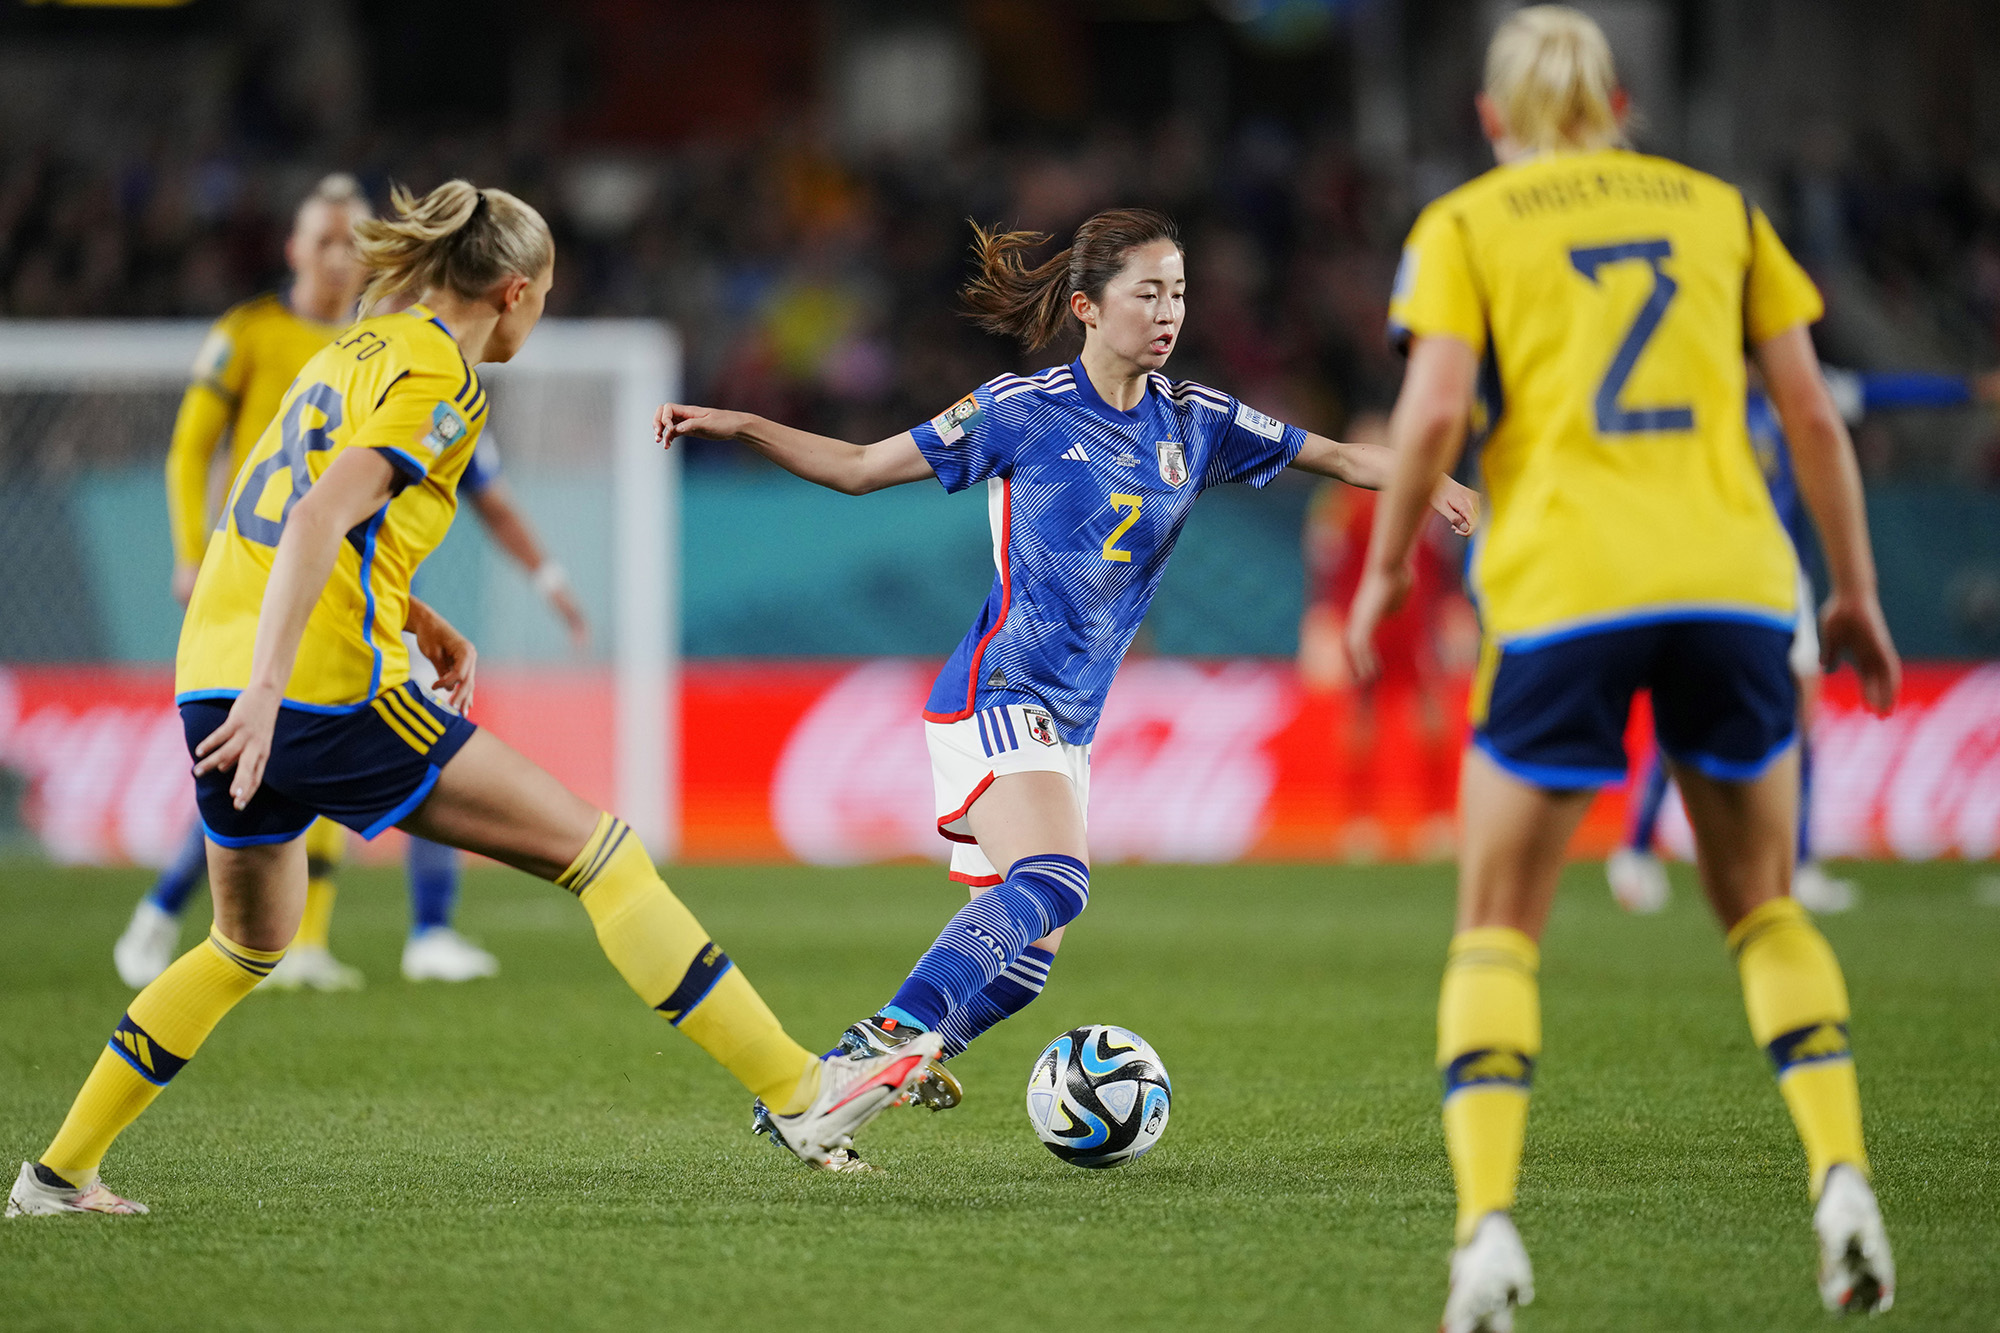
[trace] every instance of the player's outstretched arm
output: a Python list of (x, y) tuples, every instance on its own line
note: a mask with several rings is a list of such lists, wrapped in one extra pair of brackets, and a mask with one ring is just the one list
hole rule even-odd
[(1351, 668), (1357, 680), (1372, 680), (1380, 668), (1372, 643), (1379, 622), (1397, 607), (1409, 590), (1411, 555), (1429, 499), (1458, 458), (1463, 445), (1477, 371), (1477, 356), (1470, 345), (1448, 335), (1417, 338), (1410, 351), (1404, 380), (1390, 423), (1391, 470), (1379, 502), (1364, 572), (1349, 612), (1346, 642)]
[(1900, 682), (1900, 663), (1880, 607), (1860, 476), (1850, 436), (1823, 378), (1806, 326), (1801, 323), (1756, 345), (1755, 353), (1788, 441), (1799, 490), (1813, 519), (1826, 554), (1832, 591), (1821, 613), (1822, 663), (1830, 670), (1843, 656), (1852, 658), (1860, 675), (1864, 700), (1873, 711), (1884, 716), (1892, 710)]
[[(1392, 474), (1395, 456), (1390, 449), (1379, 444), (1340, 442), (1308, 432), (1305, 444), (1289, 466), (1342, 481), (1357, 487), (1379, 491), (1386, 487)], [(1477, 525), (1480, 511), (1479, 494), (1447, 475), (1439, 478), (1430, 496), (1430, 505), (1449, 522), (1457, 533), (1468, 536)]]
[(235, 808), (243, 810), (258, 789), (270, 751), (278, 712), (309, 616), (324, 590), (346, 533), (389, 502), (395, 470), (386, 457), (373, 449), (344, 449), (293, 508), (278, 544), (260, 610), (249, 682), (234, 702), (224, 723), (197, 746), (195, 772), (234, 770), (230, 791)]
[(496, 477), (475, 492), (461, 491), (486, 527), (491, 539), (527, 573), (534, 585), (565, 624), (574, 650), (581, 652), (589, 645), (589, 623), (560, 564), (549, 558), (527, 516), (515, 505), (504, 480)]
[(661, 405), (656, 414), (656, 440), (670, 448), (675, 439), (689, 437), (742, 441), (794, 475), (846, 494), (859, 495), (936, 475), (908, 431), (866, 447), (789, 427), (752, 414), (670, 403)]

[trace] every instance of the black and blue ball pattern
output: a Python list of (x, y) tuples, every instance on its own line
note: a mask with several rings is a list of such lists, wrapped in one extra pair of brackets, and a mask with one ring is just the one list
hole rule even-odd
[(1026, 1102), (1029, 1118), (1041, 1142), (1061, 1160), (1083, 1168), (1100, 1169), (1125, 1165), (1151, 1149), (1160, 1139), (1169, 1117), (1172, 1083), (1152, 1046), (1130, 1030), (1108, 1024), (1075, 1028), (1052, 1041), (1037, 1058), (1028, 1084)]

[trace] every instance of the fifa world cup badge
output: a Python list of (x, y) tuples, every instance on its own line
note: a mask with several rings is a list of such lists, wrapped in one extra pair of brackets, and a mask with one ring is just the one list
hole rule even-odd
[(1045, 746), (1055, 746), (1059, 740), (1052, 719), (1048, 713), (1036, 707), (1026, 705), (1022, 711), (1030, 738)]
[(1183, 445), (1177, 441), (1161, 441), (1156, 444), (1159, 474), (1164, 482), (1177, 489), (1189, 478), (1186, 456)]

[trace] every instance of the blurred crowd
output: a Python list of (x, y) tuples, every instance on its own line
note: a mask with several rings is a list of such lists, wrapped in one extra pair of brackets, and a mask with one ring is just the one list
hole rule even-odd
[[(1062, 234), (1094, 209), (1116, 203), (1152, 203), (1179, 218), (1191, 258), (1189, 325), (1174, 373), (1213, 382), (1314, 429), (1332, 431), (1392, 398), (1400, 368), (1383, 341), (1383, 314), (1400, 239), (1420, 201), (1403, 182), (1361, 168), (1341, 132), (1305, 133), (1254, 119), (1217, 134), (1171, 118), (1139, 133), (1108, 123), (1061, 143), (970, 141), (943, 157), (903, 163), (843, 161), (809, 120), (738, 142), (704, 141), (663, 153), (587, 156), (509, 150), (502, 135), (360, 140), (340, 153), (189, 152), (167, 144), (114, 161), (85, 161), (50, 150), (0, 148), (0, 314), (16, 317), (205, 317), (284, 280), (281, 246), (291, 207), (322, 169), (356, 170), (381, 207), (392, 179), (423, 189), (452, 174), (509, 187), (544, 209), (560, 238), (553, 314), (670, 318), (685, 336), (690, 396), (763, 412), (854, 439), (879, 439), (932, 415), (994, 372), (1030, 369), (1072, 354), (1062, 346), (1031, 356), (974, 330), (954, 313), (973, 219)], [(1823, 335), (1830, 360), (1856, 365), (1883, 359), (1879, 324), (1914, 319), (1940, 334), (1930, 345), (1969, 370), (2000, 346), (2000, 170), (1923, 175), (1878, 152), (1797, 169), (1775, 183), (1774, 216), (1835, 299)]]

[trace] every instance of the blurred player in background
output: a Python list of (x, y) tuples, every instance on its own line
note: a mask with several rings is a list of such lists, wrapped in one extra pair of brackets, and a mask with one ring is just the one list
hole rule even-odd
[(1407, 340), (1408, 368), (1392, 421), (1395, 474), (1383, 498), (1347, 640), (1358, 676), (1375, 671), (1374, 631), (1404, 590), (1426, 496), (1460, 453), (1478, 402), (1488, 431), (1479, 458), (1493, 512), (1475, 547), (1470, 579), (1486, 636), (1471, 705), (1476, 734), (1464, 757), (1459, 911), (1440, 996), (1437, 1057), (1459, 1210), (1444, 1333), (1506, 1330), (1533, 1295), (1533, 1269), (1511, 1217), (1540, 1035), (1539, 944), (1571, 837), (1598, 788), (1625, 779), (1624, 732), (1633, 693), (1645, 687), (1695, 831), (1702, 877), (1739, 969), (1753, 1038), (1767, 1053), (1805, 1149), (1824, 1304), (1837, 1311), (1885, 1310), (1893, 1301), (1895, 1266), (1869, 1177), (1842, 972), (1826, 941), (1790, 893), (1798, 798), (1797, 691), (1788, 663), (1799, 596), (1797, 558), (1769, 500), (1747, 438), (1745, 345), (1751, 346), (1790, 440), (1798, 483), (1827, 553), (1832, 589), (1820, 622), (1827, 660), (1853, 656), (1871, 709), (1892, 709), (1901, 670), (1878, 603), (1857, 462), (1809, 340), (1822, 300), (1762, 214), (1735, 188), (1675, 163), (1623, 150), (1624, 99), (1602, 31), (1576, 9), (1540, 4), (1509, 15), (1490, 44), (1479, 114), (1500, 166), (1429, 205), (1413, 226), (1392, 296), (1391, 325)]
[[(1813, 539), (1778, 414), (1762, 388), (1753, 385), (1747, 401), (1748, 431), (1774, 505), (1800, 560), (1800, 608), (1790, 660), (1799, 693), (1800, 793), (1792, 896), (1810, 911), (1825, 914), (1851, 910), (1859, 901), (1858, 886), (1829, 874), (1815, 856), (1811, 830), (1812, 771), (1812, 727), (1820, 691), (1822, 663), (1815, 616), (1816, 600), (1807, 572)], [(1825, 368), (1828, 391), (1850, 427), (1872, 412), (1909, 408), (1948, 408), (2000, 400), (2000, 371), (1978, 377), (1920, 372), (1867, 373)], [(1615, 900), (1632, 912), (1643, 913), (1662, 911), (1671, 896), (1665, 865), (1653, 852), (1658, 823), (1672, 780), (1656, 746), (1637, 785), (1623, 845), (1606, 861), (1606, 874)]]
[[(203, 345), (178, 415), (166, 465), (168, 509), (175, 548), (173, 596), (185, 606), (212, 530), (220, 499), (304, 363), (350, 322), (365, 275), (356, 255), (352, 226), (372, 213), (353, 176), (334, 174), (323, 178), (300, 207), (284, 251), (294, 279), (285, 293), (261, 295), (224, 313)], [(403, 957), (403, 973), (411, 980), (467, 980), (497, 972), (497, 961), (450, 927), (458, 883), (455, 853), (413, 840), (407, 853), (413, 924)], [(142, 988), (164, 971), (179, 951), (180, 918), (205, 877), (206, 849), (198, 819), (178, 853), (140, 904), (114, 949), (114, 962), (125, 984)], [(307, 835), (311, 887), (299, 937), (267, 985), (335, 990), (359, 987), (363, 975), (330, 954), (329, 931), (336, 889), (332, 874), (345, 857), (346, 833), (336, 822), (320, 819)], [(498, 454), (488, 438), (460, 484), (497, 545), (525, 569), (580, 645), (589, 630), (560, 566), (544, 557), (539, 540), (499, 480)]]
[[(660, 438), (738, 439), (800, 477), (852, 495), (934, 477), (949, 493), (985, 486), (997, 573), (986, 604), (941, 673), (924, 712), (940, 834), (954, 842), (950, 875), (972, 893), (886, 1006), (848, 1029), (842, 1042), (858, 1056), (897, 1050), (924, 1034), (941, 1034), (947, 1059), (1042, 992), (1065, 926), (1086, 908), (1090, 889), (1085, 821), (1091, 744), (1108, 689), (1150, 602), (1192, 503), (1206, 488), (1233, 481), (1263, 487), (1288, 465), (1362, 486), (1379, 485), (1390, 463), (1382, 446), (1339, 443), (1272, 419), (1218, 391), (1159, 373), (1180, 338), (1187, 277), (1175, 226), (1165, 215), (1139, 209), (1102, 212), (1080, 226), (1070, 247), (1031, 270), (1021, 256), (1048, 238), (1035, 233), (974, 233), (979, 272), (962, 294), (977, 323), (1036, 350), (1077, 326), (1084, 332), (1079, 358), (1031, 377), (1004, 375), (981, 386), (931, 421), (868, 447), (816, 435), (744, 413), (667, 403), (656, 417)], [(1476, 520), (1477, 497), (1446, 477), (1432, 486), (1431, 502), (1464, 531)], [(960, 1101), (957, 1079), (934, 1065), (916, 1092), (935, 1111)]]
[[(459, 711), (472, 700), (475, 649), (409, 590), (415, 570), (445, 536), (456, 510), (456, 490), (491, 404), (473, 366), (510, 360), (538, 323), (554, 274), (554, 243), (540, 214), (510, 194), (455, 179), (417, 200), (397, 189), (394, 220), (365, 221), (356, 229), (373, 297), (414, 292), (420, 302), (399, 313), (363, 320), (309, 360), (239, 473), (193, 589), (177, 656), (176, 683), (209, 851), (216, 914), (211, 934), (135, 997), (48, 1148), (21, 1168), (7, 1204), (8, 1216), (146, 1212), (103, 1186), (98, 1171), (111, 1143), (185, 1066), (221, 1019), (281, 961), (304, 907), (308, 865), (302, 836), (317, 815), (331, 816), (371, 837), (393, 826), (489, 855), (571, 891), (591, 918), (606, 955), (641, 998), (778, 1110), (773, 1133), (808, 1165), (819, 1166), (920, 1076), (939, 1039), (872, 1061), (817, 1058), (791, 1040), (748, 982), (664, 883), (628, 825), (584, 801)], [(403, 630), (413, 633), (454, 707), (439, 707), (410, 679)]]
[[(1343, 855), (1370, 860), (1404, 850), (1425, 858), (1449, 856), (1454, 840), (1452, 816), (1456, 729), (1448, 696), (1451, 682), (1472, 666), (1477, 646), (1477, 621), (1460, 589), (1459, 566), (1462, 545), (1435, 514), (1425, 523), (1415, 552), (1411, 596), (1383, 625), (1380, 641), (1381, 674), (1373, 681), (1355, 682), (1348, 673), (1343, 639), (1346, 611), (1361, 577), (1376, 511), (1376, 492), (1328, 483), (1317, 488), (1308, 509), (1303, 538), (1307, 580), (1306, 607), (1301, 620), (1298, 664), (1302, 683), (1312, 692), (1349, 694), (1350, 710), (1337, 729), (1333, 750), (1345, 757), (1340, 815)], [(1381, 412), (1359, 415), (1347, 432), (1354, 440), (1376, 443), (1387, 439), (1387, 418)], [(1385, 731), (1416, 739), (1415, 755), (1382, 744)], [(1392, 847), (1392, 833), (1405, 827), (1414, 836), (1411, 847)]]

